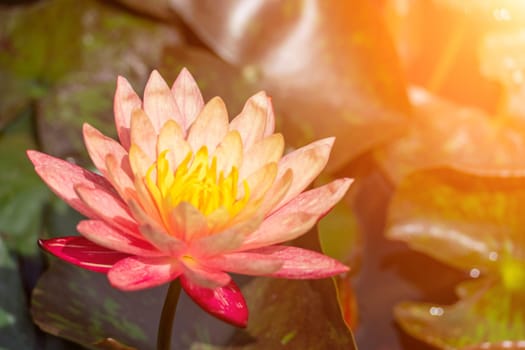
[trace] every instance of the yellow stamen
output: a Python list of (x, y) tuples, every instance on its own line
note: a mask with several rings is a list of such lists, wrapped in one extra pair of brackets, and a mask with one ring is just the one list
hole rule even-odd
[(182, 202), (189, 202), (203, 214), (208, 215), (220, 208), (226, 209), (231, 218), (238, 214), (246, 205), (250, 196), (250, 191), (246, 180), (243, 181), (244, 193), (240, 198), (238, 193), (239, 179), (239, 170), (234, 166), (226, 176), (222, 171), (217, 175), (217, 161), (215, 157), (210, 161), (207, 148), (202, 146), (195, 155), (191, 151), (180, 164), (175, 171), (172, 171), (167, 157), (168, 151), (163, 151), (158, 157), (157, 161), (148, 169), (145, 179), (146, 185), (165, 220), (170, 210)]

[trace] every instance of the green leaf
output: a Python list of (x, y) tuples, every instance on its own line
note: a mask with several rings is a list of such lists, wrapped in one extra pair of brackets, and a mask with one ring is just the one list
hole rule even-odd
[(2, 70), (0, 66), (0, 81), (3, 81), (0, 85), (0, 96), (3, 96), (0, 100), (0, 132), (11, 122), (19, 116), (28, 105), (33, 97), (39, 96), (39, 88), (29, 80), (21, 79), (16, 77), (10, 72)]
[(162, 297), (159, 290), (134, 293), (125, 293), (112, 288), (109, 284), (105, 275), (87, 271), (59, 261), (52, 264), (50, 269), (41, 277), (33, 292), (32, 303), (32, 313), (34, 322), (44, 331), (78, 343), (90, 348), (96, 348), (96, 344), (108, 338), (112, 338), (124, 343), (133, 345), (141, 349), (153, 348), (156, 322), (156, 311), (160, 312)]
[(17, 266), (12, 255), (8, 251), (2, 239), (0, 239), (0, 337), (0, 347), (3, 349), (13, 350), (24, 349), (33, 349), (36, 344), (35, 337), (34, 327), (29, 316), (25, 295)]
[(86, 8), (80, 4), (67, 10), (63, 5), (68, 1), (60, 0), (45, 0), (29, 6), (14, 6), (4, 9), (0, 14), (2, 20), (1, 35), (7, 49), (0, 51), (0, 67), (10, 71), (18, 77), (40, 81), (45, 85), (52, 83), (72, 69), (78, 67), (81, 62), (76, 54), (82, 44), (79, 36), (83, 23), (77, 20)]
[[(93, 349), (115, 346), (128, 346), (143, 350), (156, 349), (157, 328), (166, 291), (166, 285), (137, 292), (123, 292), (112, 287), (109, 283), (106, 275), (85, 270), (53, 258), (51, 266), (40, 278), (33, 292), (31, 306), (33, 321), (45, 332), (64, 338), (88, 348)], [(179, 299), (172, 340), (172, 349), (189, 349), (194, 342), (208, 339), (222, 343), (228, 339), (234, 328), (211, 316), (201, 309), (188, 297), (183, 293)]]
[(321, 250), (325, 254), (345, 263), (351, 267), (351, 273), (345, 276), (334, 276), (334, 282), (336, 283), (338, 300), (343, 317), (347, 325), (352, 329), (357, 328), (358, 318), (357, 301), (353, 284), (351, 278), (359, 268), (363, 246), (360, 237), (360, 232), (356, 216), (347, 200), (343, 199), (324, 217), (319, 222), (317, 226)]
[(456, 349), (478, 344), (483, 342), (490, 343), (505, 341), (517, 341), (525, 339), (525, 299), (523, 293), (513, 293), (499, 285), (487, 280), (482, 279), (474, 282), (468, 282), (472, 293), (463, 297), (456, 304), (449, 306), (438, 305), (429, 303), (419, 303), (407, 302), (397, 305), (394, 311), (397, 320), (406, 332), (441, 349)]
[(37, 238), (41, 228), (42, 220), (41, 215), (43, 206), (50, 197), (50, 192), (36, 174), (25, 153), (27, 149), (35, 148), (29, 124), (29, 117), (27, 116), (18, 121), (16, 125), (0, 135), (0, 164), (2, 164), (2, 171), (0, 175), (0, 217), (0, 234), (8, 247), (22, 254), (35, 254), (37, 250)]
[(355, 262), (361, 247), (359, 240), (359, 229), (356, 216), (350, 205), (346, 201), (342, 200), (324, 217), (318, 222), (319, 240), (323, 253), (336, 259), (345, 262)]
[(181, 34), (174, 28), (125, 11), (108, 3), (91, 0), (76, 3), (65, 0), (46, 0), (27, 6), (16, 6), (0, 12), (0, 19), (6, 19), (0, 27), (0, 35), (8, 49), (0, 52), (0, 71), (6, 71), (11, 78), (6, 82), (6, 89), (21, 92), (2, 103), (0, 109), (11, 110), (35, 97), (38, 101), (38, 133), (43, 149), (47, 152), (61, 157), (86, 155), (81, 139), (81, 124), (86, 121), (114, 136), (112, 104), (117, 75), (124, 75), (134, 84), (145, 82), (151, 70), (159, 65), (162, 53), (167, 46), (181, 44)]

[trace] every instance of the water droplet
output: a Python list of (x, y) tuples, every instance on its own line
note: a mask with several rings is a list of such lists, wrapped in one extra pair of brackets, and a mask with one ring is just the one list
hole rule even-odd
[(429, 311), (430, 315), (435, 316), (442, 316), (444, 313), (444, 311), (442, 307), (436, 307), (434, 306), (429, 309)]
[(473, 278), (478, 278), (480, 275), (480, 270), (476, 268), (472, 268), (469, 273), (470, 277)]
[(496, 252), (490, 252), (488, 258), (490, 259), (488, 260), (495, 261), (498, 259), (498, 253)]

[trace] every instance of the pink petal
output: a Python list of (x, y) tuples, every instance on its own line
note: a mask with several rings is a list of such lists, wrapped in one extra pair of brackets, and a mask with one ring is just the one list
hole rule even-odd
[(101, 188), (109, 192), (113, 191), (111, 184), (103, 177), (73, 164), (36, 151), (28, 150), (27, 154), (34, 165), (37, 173), (56, 195), (65, 201), (73, 208), (86, 217), (94, 218), (98, 215), (79, 198), (75, 190), (76, 186), (81, 185), (90, 188)]
[(285, 242), (297, 238), (312, 228), (318, 220), (319, 216), (314, 214), (310, 214), (302, 212), (297, 212), (293, 213), (277, 213), (265, 219), (258, 229), (248, 236), (241, 246), (237, 251), (242, 251)]
[(270, 96), (269, 98), (268, 96), (267, 99), (268, 106), (266, 118), (265, 129), (263, 136), (264, 137), (270, 136), (270, 135), (274, 133), (275, 127), (275, 119), (273, 107)]
[(268, 259), (272, 259), (282, 262), (282, 267), (275, 272), (268, 274), (268, 276), (292, 279), (315, 279), (329, 277), (349, 271), (348, 267), (334, 259), (317, 252), (290, 246), (270, 246), (252, 250), (246, 253), (248, 259), (250, 254), (254, 254), (253, 259), (265, 259), (260, 256), (264, 256)]
[(131, 175), (131, 171), (127, 157), (128, 153), (118, 142), (104, 135), (98, 130), (86, 123), (83, 126), (83, 135), (87, 150), (94, 164), (101, 173), (107, 177), (106, 158), (109, 155), (113, 156), (119, 163), (127, 174)]
[(273, 214), (271, 215), (276, 215), (279, 213), (286, 215), (286, 213), (303, 212), (317, 215), (320, 217), (324, 216), (333, 206), (341, 200), (348, 190), (354, 179), (345, 178), (341, 178), (324, 185), (302, 193), (297, 196), (282, 207)]
[(160, 254), (156, 248), (146, 241), (136, 235), (134, 236), (124, 232), (113, 229), (112, 227), (102, 221), (96, 220), (83, 220), (77, 225), (77, 229), (85, 238), (103, 247), (116, 251), (133, 255), (146, 256), (157, 256)]
[(205, 104), (199, 88), (194, 79), (187, 69), (183, 68), (179, 74), (172, 87), (172, 92), (178, 107), (183, 117), (184, 123), (181, 125), (184, 131), (188, 130), (188, 129), (195, 120)]
[(193, 252), (200, 257), (207, 256), (212, 256), (223, 253), (234, 251), (242, 245), (247, 236), (253, 232), (260, 225), (262, 218), (257, 216), (253, 216), (248, 220), (243, 220), (239, 223), (232, 226), (222, 232), (214, 233), (202, 238), (196, 240), (190, 244), (191, 252)]
[(125, 78), (119, 76), (117, 82), (117, 86), (114, 99), (114, 110), (115, 122), (119, 138), (122, 145), (126, 150), (129, 149), (130, 143), (130, 124), (132, 111), (137, 108), (141, 108), (142, 102), (129, 83)]
[[(271, 188), (276, 178), (278, 172), (278, 168), (276, 163), (268, 163), (251, 174), (245, 179), (248, 186), (250, 190), (250, 202), (257, 202), (266, 195), (267, 191)], [(243, 194), (244, 190), (243, 183), (239, 183), (239, 193)]]
[(234, 281), (223, 287), (212, 289), (201, 287), (192, 283), (185, 277), (181, 276), (181, 283), (182, 287), (192, 300), (210, 314), (237, 327), (246, 327), (248, 319), (248, 308), (244, 298), (240, 290)]
[(172, 232), (171, 233), (176, 237), (184, 241), (190, 241), (196, 237), (200, 237), (207, 234), (209, 232), (206, 217), (201, 212), (192, 205), (186, 202), (182, 202), (170, 212), (170, 219)]
[(190, 145), (186, 141), (182, 131), (178, 124), (173, 121), (168, 121), (163, 126), (159, 134), (157, 142), (157, 157), (164, 151), (168, 150), (167, 157), (170, 163), (171, 169), (175, 169), (187, 156), (191, 149)]
[(108, 272), (108, 278), (112, 286), (122, 290), (129, 291), (139, 290), (158, 286), (171, 281), (179, 277), (182, 272), (181, 267), (177, 260), (170, 257), (128, 257), (115, 264)]
[(102, 247), (82, 237), (74, 236), (57, 238), (38, 241), (39, 245), (48, 252), (65, 261), (86, 269), (98, 272), (106, 273), (114, 264), (123, 259), (128, 258), (130, 254), (126, 254)]
[(154, 128), (154, 127), (149, 118), (151, 118), (141, 109), (136, 109), (132, 112), (131, 121), (131, 145), (137, 145), (141, 150), (145, 152), (150, 159), (156, 159), (156, 153), (157, 133)]
[(218, 146), (213, 156), (217, 158), (217, 172), (219, 173), (222, 171), (224, 175), (228, 175), (231, 171), (233, 166), (239, 169), (242, 162), (243, 156), (243, 152), (242, 141), (238, 132), (236, 131), (229, 131), (221, 142)]
[(232, 120), (230, 124), (230, 130), (236, 130), (240, 133), (243, 143), (245, 149), (249, 149), (252, 145), (262, 139), (265, 132), (266, 122), (268, 114), (269, 102), (268, 98), (265, 92), (259, 92), (248, 99), (241, 113)]
[[(131, 201), (137, 204), (140, 208), (144, 216), (148, 220), (159, 224), (163, 223), (163, 221), (158, 210), (157, 205), (154, 200), (144, 182), (143, 178), (136, 177), (134, 183), (138, 200), (134, 199), (128, 199), (127, 203), (129, 207)], [(138, 220), (137, 213), (134, 213), (134, 217)]]
[(135, 178), (143, 178), (147, 173), (147, 172), (154, 162), (152, 158), (147, 154), (136, 144), (131, 144), (129, 151), (129, 160), (132, 171)]
[(212, 269), (202, 265), (198, 262), (191, 258), (184, 258), (183, 256), (180, 260), (183, 266), (184, 271), (183, 272), (184, 276), (194, 284), (202, 287), (209, 288), (215, 288), (222, 287), (226, 285), (231, 281), (231, 277), (226, 273), (218, 269)]
[(265, 197), (263, 201), (260, 205), (259, 210), (264, 216), (268, 216), (272, 209), (283, 199), (290, 187), (293, 180), (293, 173), (289, 168), (282, 176), (274, 181), (270, 189), (266, 192)]
[(146, 214), (139, 204), (134, 201), (129, 201), (128, 205), (133, 214), (133, 215), (140, 224), (139, 229), (142, 235), (154, 246), (160, 251), (164, 252), (167, 255), (178, 255), (183, 250), (187, 248), (184, 242), (169, 234), (166, 229), (152, 218)]
[(160, 251), (168, 255), (174, 256), (180, 254), (186, 247), (184, 242), (170, 235), (164, 230), (152, 226), (148, 224), (142, 224), (139, 229), (143, 236), (154, 246)]
[(75, 189), (80, 199), (96, 214), (96, 218), (101, 219), (113, 227), (128, 232), (136, 232), (137, 224), (133, 217), (131, 216), (125, 203), (119, 198), (112, 193), (107, 191), (100, 187), (89, 188), (79, 184)]
[(353, 180), (344, 178), (336, 180), (332, 182), (301, 194), (265, 219), (261, 226), (252, 234), (246, 239), (241, 248), (243, 251), (250, 248), (255, 248), (285, 242), (296, 238), (306, 232), (324, 215), (343, 197)]
[(256, 143), (246, 151), (243, 157), (243, 161), (239, 176), (243, 179), (267, 164), (273, 162), (277, 163), (282, 157), (284, 149), (284, 137), (280, 134), (274, 134)]
[(185, 123), (170, 89), (158, 71), (154, 70), (151, 74), (144, 91), (144, 109), (150, 120), (157, 134), (167, 120), (173, 120), (183, 128)]
[(278, 177), (285, 173), (289, 169), (293, 170), (294, 178), (292, 185), (283, 199), (276, 207), (276, 209), (285, 204), (304, 190), (318, 175), (325, 167), (332, 147), (335, 139), (332, 137), (319, 140), (290, 153), (283, 157), (279, 163), (279, 172)]
[(235, 253), (231, 253), (208, 259), (205, 264), (214, 268), (234, 273), (257, 276), (268, 275), (273, 273), (280, 269), (283, 265), (282, 261), (269, 255), (250, 252), (239, 252)]
[(132, 179), (130, 174), (123, 170), (122, 162), (129, 164), (129, 158), (121, 161), (118, 160), (111, 154), (106, 157), (106, 168), (108, 173), (106, 177), (110, 180), (112, 184), (122, 199), (126, 201), (131, 198), (136, 200), (137, 196)]
[(228, 131), (228, 114), (223, 100), (218, 97), (215, 97), (206, 104), (191, 127), (188, 136), (187, 140), (194, 152), (198, 151), (202, 146), (206, 146), (208, 150), (208, 154), (213, 154), (217, 146), (225, 137)]

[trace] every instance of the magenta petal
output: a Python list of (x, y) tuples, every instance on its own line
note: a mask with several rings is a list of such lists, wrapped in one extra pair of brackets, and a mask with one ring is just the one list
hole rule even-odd
[(102, 247), (82, 237), (73, 236), (64, 237), (38, 241), (39, 245), (48, 252), (65, 261), (86, 269), (98, 272), (106, 273), (115, 263), (122, 259), (129, 257), (130, 255)]
[(161, 256), (160, 252), (148, 242), (138, 235), (133, 235), (113, 228), (105, 222), (98, 220), (82, 220), (77, 226), (78, 232), (84, 237), (94, 243), (109, 249), (133, 255), (144, 256)]
[(209, 313), (214, 316), (237, 327), (246, 327), (248, 319), (248, 309), (244, 298), (239, 288), (233, 280), (226, 286), (212, 289), (201, 287), (191, 283), (186, 277), (180, 276), (181, 284), (186, 293), (192, 298), (192, 300)]

